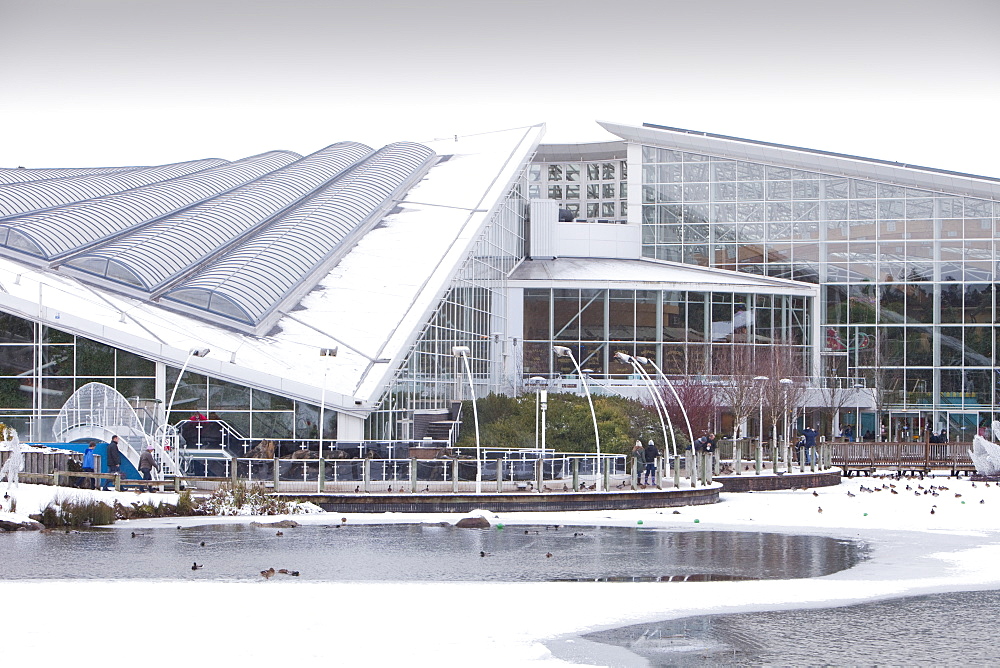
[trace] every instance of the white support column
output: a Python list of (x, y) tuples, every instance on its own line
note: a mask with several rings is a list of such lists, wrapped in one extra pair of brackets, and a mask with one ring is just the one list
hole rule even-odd
[(337, 412), (337, 440), (346, 441), (364, 441), (364, 418), (341, 412)]

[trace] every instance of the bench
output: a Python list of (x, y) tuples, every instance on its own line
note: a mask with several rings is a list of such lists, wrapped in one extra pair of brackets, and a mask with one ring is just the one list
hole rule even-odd
[(844, 458), (834, 457), (832, 460), (832, 464), (842, 469), (844, 475), (849, 478), (855, 473), (870, 476), (874, 474), (876, 469), (875, 464), (872, 458), (854, 458), (848, 459)]

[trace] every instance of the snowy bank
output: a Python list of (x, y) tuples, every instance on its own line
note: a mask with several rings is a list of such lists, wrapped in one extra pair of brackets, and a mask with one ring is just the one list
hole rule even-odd
[[(544, 643), (596, 630), (698, 614), (844, 605), (901, 596), (953, 591), (1000, 588), (1000, 574), (994, 565), (1000, 557), (1000, 486), (945, 478), (928, 478), (923, 481), (854, 479), (834, 488), (722, 495), (720, 504), (674, 509), (564, 513), (484, 514), (492, 523), (631, 526), (663, 531), (741, 530), (818, 534), (860, 540), (869, 545), (869, 559), (851, 569), (823, 577), (798, 580), (677, 583), (503, 583), (323, 582), (261, 581), (252, 583), (162, 582), (11, 581), (4, 583), (0, 603), (8, 612), (5, 632), (22, 639), (11, 658), (33, 657), (32, 645), (51, 648), (49, 624), (39, 624), (57, 598), (64, 619), (81, 620), (111, 612), (115, 598), (139, 596), (159, 602), (149, 614), (171, 631), (179, 649), (148, 654), (149, 640), (137, 631), (119, 637), (122, 653), (143, 652), (143, 661), (155, 664), (188, 660), (200, 665), (223, 653), (230, 661), (280, 661), (296, 665), (322, 661), (504, 666), (534, 664), (569, 665), (551, 654)], [(464, 515), (344, 514), (351, 523), (455, 522)], [(118, 522), (117, 529), (253, 521), (251, 517), (198, 517)], [(59, 630), (63, 648), (93, 644), (93, 628), (73, 622)], [(53, 657), (88, 666), (106, 662), (106, 655), (55, 648)], [(300, 524), (331, 522), (330, 514), (293, 516)], [(225, 614), (191, 615), (193, 607), (219, 611), (223, 600)]]

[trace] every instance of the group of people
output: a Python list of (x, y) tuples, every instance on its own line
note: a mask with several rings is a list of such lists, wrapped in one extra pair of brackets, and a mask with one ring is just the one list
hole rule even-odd
[[(119, 439), (118, 435), (113, 435), (108, 444), (105, 456), (105, 462), (108, 474), (121, 473), (121, 455)], [(152, 480), (152, 470), (160, 471), (153, 457), (154, 446), (150, 445), (140, 454), (139, 462), (137, 468), (141, 475), (143, 480)], [(84, 451), (81, 466), (84, 473), (95, 473), (97, 441), (90, 441)], [(109, 491), (110, 478), (102, 478), (100, 487), (101, 491)], [(85, 480), (90, 489), (96, 489), (96, 479), (92, 477)], [(153, 491), (153, 487), (143, 487), (140, 491)]]
[(633, 448), (632, 455), (634, 462), (634, 469), (637, 473), (637, 478), (640, 484), (650, 485), (656, 483), (656, 460), (660, 457), (660, 453), (653, 440), (649, 440), (648, 444), (644, 447), (640, 441), (637, 440)]

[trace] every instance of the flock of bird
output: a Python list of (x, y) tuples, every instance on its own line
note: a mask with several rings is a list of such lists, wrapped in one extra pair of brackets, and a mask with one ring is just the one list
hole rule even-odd
[[(879, 484), (874, 484), (870, 487), (862, 484), (858, 488), (859, 493), (873, 494), (886, 492), (890, 495), (897, 495), (912, 492), (915, 497), (922, 497), (928, 495), (932, 497), (940, 497), (943, 493), (951, 491), (949, 486), (929, 484), (925, 487), (922, 483), (926, 481), (924, 475), (879, 474), (871, 476), (873, 480), (878, 479), (883, 481)], [(856, 498), (858, 495), (848, 489), (845, 494), (851, 498)], [(937, 504), (930, 508), (930, 515), (937, 514)], [(963, 494), (954, 491), (954, 498), (959, 499), (963, 498)], [(991, 484), (987, 481), (982, 483), (986, 488), (990, 488)], [(815, 497), (821, 496), (814, 489), (811, 494)], [(986, 503), (985, 498), (981, 498), (978, 503), (982, 505)], [(978, 489), (976, 482), (971, 482), (971, 487)], [(818, 506), (817, 511), (821, 515), (824, 509)], [(993, 484), (1000, 490), (1000, 482)], [(885, 482), (886, 478), (896, 482)]]

